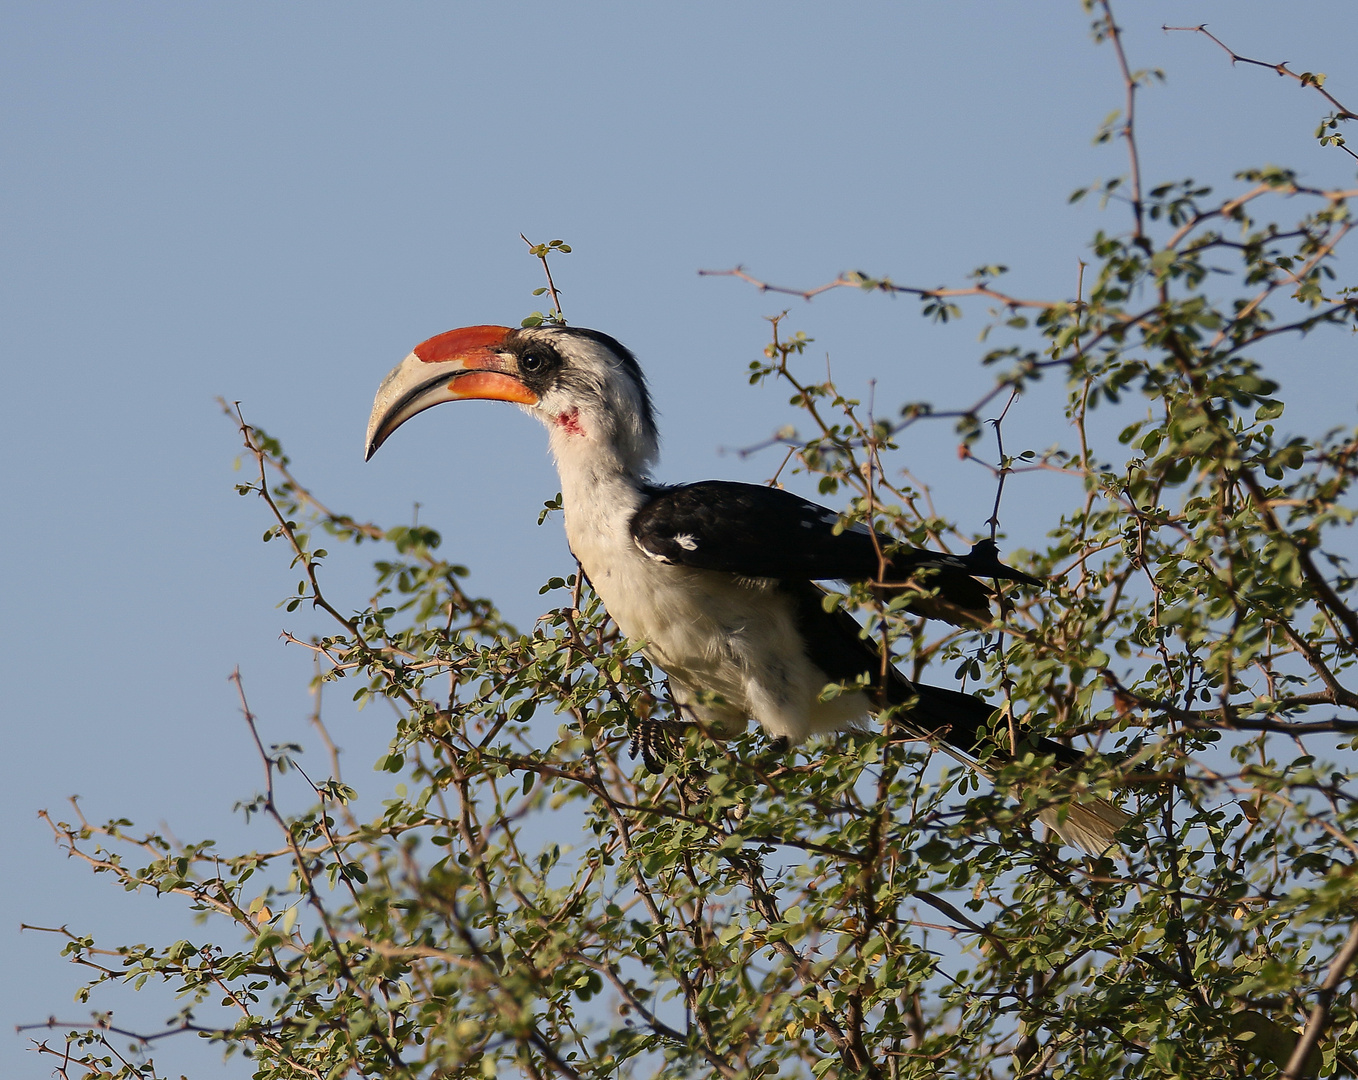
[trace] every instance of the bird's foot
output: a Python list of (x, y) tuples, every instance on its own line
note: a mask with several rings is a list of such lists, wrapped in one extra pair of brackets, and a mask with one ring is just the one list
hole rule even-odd
[(667, 765), (675, 761), (679, 755), (670, 735), (681, 737), (685, 725), (679, 722), (646, 718), (636, 722), (630, 733), (629, 753), (633, 758), (640, 757), (647, 771), (653, 775), (663, 773)]
[[(637, 721), (631, 732), (629, 752), (632, 757), (640, 757), (646, 770), (653, 775), (663, 774), (667, 767), (680, 759), (680, 752), (674, 740), (681, 739), (691, 725), (682, 721), (649, 719)], [(708, 793), (704, 782), (706, 774), (696, 768), (690, 767), (675, 776), (676, 788), (683, 802), (694, 803), (703, 801)]]

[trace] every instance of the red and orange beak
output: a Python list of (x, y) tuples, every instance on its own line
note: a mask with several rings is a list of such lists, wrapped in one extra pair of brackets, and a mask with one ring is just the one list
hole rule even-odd
[(487, 325), (462, 328), (440, 334), (421, 343), (384, 379), (377, 392), (368, 427), (365, 454), (366, 461), (398, 427), (413, 416), (439, 403), (462, 399), (490, 399), (532, 405), (539, 399), (514, 373), (512, 361), (502, 350), (512, 329)]

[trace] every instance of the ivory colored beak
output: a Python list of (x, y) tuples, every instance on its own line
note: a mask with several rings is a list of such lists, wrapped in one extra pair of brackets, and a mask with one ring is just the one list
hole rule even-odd
[(365, 460), (369, 460), (390, 435), (408, 419), (437, 404), (462, 399), (490, 399), (529, 405), (537, 404), (537, 396), (513, 372), (513, 360), (501, 348), (513, 331), (505, 326), (472, 326), (446, 332), (421, 343), (385, 377), (377, 392), (367, 429)]

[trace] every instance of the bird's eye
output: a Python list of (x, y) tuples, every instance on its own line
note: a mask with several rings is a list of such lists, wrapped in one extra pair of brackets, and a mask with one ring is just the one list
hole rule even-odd
[(518, 365), (520, 373), (527, 375), (534, 375), (542, 373), (550, 368), (556, 357), (549, 349), (538, 347), (534, 347), (524, 352), (519, 358)]

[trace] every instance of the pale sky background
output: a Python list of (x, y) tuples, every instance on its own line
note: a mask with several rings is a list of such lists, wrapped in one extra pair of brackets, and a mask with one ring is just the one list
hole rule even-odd
[[(908, 398), (967, 404), (989, 384), (977, 365), (980, 309), (957, 327), (931, 328), (912, 303), (839, 291), (806, 306), (695, 272), (743, 263), (758, 276), (807, 287), (855, 267), (923, 287), (956, 282), (981, 263), (1007, 263), (1018, 295), (1068, 296), (1095, 228), (1125, 229), (1125, 213), (1066, 205), (1073, 187), (1125, 171), (1124, 149), (1090, 144), (1097, 125), (1122, 99), (1112, 51), (1093, 46), (1076, 0), (837, 3), (82, 3), (0, 2), (0, 203), (4, 533), (0, 830), (0, 1076), (50, 1076), (13, 1024), (87, 1017), (56, 939), (17, 930), (22, 921), (92, 932), (101, 944), (173, 940), (193, 931), (177, 899), (129, 896), (60, 855), (35, 812), (79, 793), (88, 814), (242, 847), (274, 845), (266, 824), (244, 827), (231, 806), (259, 789), (259, 771), (227, 677), (239, 664), (267, 741), (301, 741), (322, 765), (307, 719), (309, 658), (277, 637), (324, 627), (314, 616), (275, 608), (296, 581), (277, 545), (261, 545), (266, 508), (233, 493), (236, 435), (212, 401), (220, 393), (287, 445), (299, 474), (336, 509), (389, 524), (409, 520), (413, 505), (522, 627), (544, 608), (538, 585), (571, 567), (558, 524), (533, 524), (557, 484), (535, 423), (490, 402), (445, 407), (406, 427), (366, 466), (361, 441), (376, 383), (419, 340), (457, 325), (517, 321), (534, 308), (541, 273), (517, 236), (567, 239), (576, 251), (554, 264), (569, 320), (609, 332), (634, 348), (650, 375), (667, 442), (661, 479), (764, 478), (773, 463), (719, 452), (758, 441), (794, 417), (781, 390), (748, 388), (744, 371), (768, 339), (765, 317), (791, 305), (790, 326), (816, 337), (807, 365), (832, 361), (843, 386), (892, 406)], [(1358, 102), (1358, 7), (1350, 0), (1284, 5), (1271, 0), (1124, 0), (1119, 9), (1133, 66), (1163, 66), (1169, 79), (1140, 98), (1143, 161), (1149, 181), (1193, 177), (1229, 187), (1235, 169), (1281, 161), (1315, 184), (1352, 184), (1353, 160), (1314, 145), (1320, 98), (1259, 68), (1235, 67), (1202, 36), (1162, 34), (1160, 25), (1204, 23), (1243, 54), (1325, 72), (1341, 101)], [(979, 532), (992, 494), (985, 476), (956, 462), (950, 427), (916, 428), (907, 446), (915, 474), (934, 483), (940, 512)], [(1327, 421), (1353, 423), (1352, 341), (1332, 336), (1283, 373), (1284, 387)], [(326, 709), (351, 781), (376, 800), (391, 779), (369, 771), (392, 729), (387, 712), (353, 713), (339, 691)], [(1008, 551), (1038, 542), (1067, 502), (1033, 479), (1007, 503)], [(1015, 409), (1009, 449), (1064, 440), (1055, 388)], [(249, 1065), (183, 1042), (157, 1048), (162, 1070), (245, 1078)], [(341, 608), (362, 605), (371, 548), (333, 559), (324, 582)], [(156, 1029), (174, 1002), (151, 994), (97, 998), (125, 1024)]]

